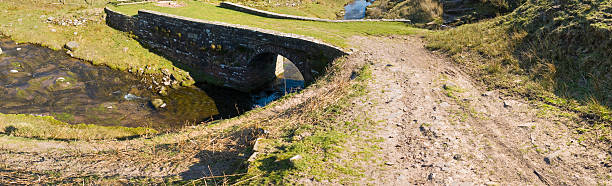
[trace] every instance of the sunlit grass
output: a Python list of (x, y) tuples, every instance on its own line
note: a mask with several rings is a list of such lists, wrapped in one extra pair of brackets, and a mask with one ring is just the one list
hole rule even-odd
[(178, 8), (174, 8), (160, 7), (150, 3), (149, 4), (129, 5), (114, 7), (111, 9), (130, 15), (136, 15), (139, 10), (149, 10), (172, 14), (187, 17), (242, 25), (302, 35), (317, 38), (334, 45), (342, 47), (348, 47), (347, 40), (354, 35), (393, 35), (391, 34), (406, 35), (426, 32), (426, 30), (414, 28), (409, 26), (404, 23), (394, 22), (359, 22), (337, 23), (275, 19), (262, 17), (218, 7), (214, 4), (190, 1), (185, 1), (186, 6)]
[(82, 124), (72, 125), (56, 120), (52, 117), (48, 116), (44, 117), (20, 114), (0, 114), (0, 133), (17, 137), (23, 137), (41, 139), (66, 140), (89, 140), (112, 139), (117, 139), (126, 138), (151, 134), (156, 134), (157, 130), (146, 128), (110, 127)]
[[(248, 0), (228, 0), (231, 2), (237, 3), (251, 7), (267, 11), (284, 14), (301, 16), (322, 18), (327, 19), (342, 19), (342, 11), (344, 10), (344, 6), (349, 3), (355, 0), (306, 0), (302, 1), (288, 0), (270, 0), (266, 1)], [(222, 1), (214, 0), (206, 0), (206, 2), (217, 3)]]
[[(90, 61), (94, 64), (108, 66), (112, 68), (122, 70), (143, 68), (145, 74), (161, 74), (161, 69), (168, 69), (180, 80), (188, 80), (188, 74), (184, 71), (174, 69), (172, 62), (151, 52), (129, 36), (106, 25), (103, 18), (104, 14), (102, 9), (107, 3), (99, 1), (92, 5), (87, 4), (83, 1), (66, 1), (65, 5), (59, 4), (54, 0), (27, 0), (23, 1), (0, 1), (0, 17), (0, 33), (8, 36), (17, 42), (23, 42), (40, 44), (57, 50), (62, 48), (68, 41), (77, 41), (80, 46), (72, 52), (75, 57)], [(87, 18), (88, 22), (83, 26), (64, 26), (47, 23), (48, 16), (57, 19), (73, 19), (81, 17)], [(144, 68), (147, 64), (151, 68)]]

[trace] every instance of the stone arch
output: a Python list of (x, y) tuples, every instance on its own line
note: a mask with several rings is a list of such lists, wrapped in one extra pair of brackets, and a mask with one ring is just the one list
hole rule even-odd
[[(282, 71), (283, 75), (283, 79), (285, 79), (285, 84), (289, 76), (293, 77), (290, 82), (301, 81), (302, 83), (302, 89), (305, 82), (305, 79), (301, 69), (288, 57), (276, 52), (263, 52), (251, 57), (246, 66), (246, 71), (249, 86), (252, 87), (251, 90), (274, 89), (272, 86), (277, 85), (278, 82), (273, 82), (273, 80), (277, 79)], [(285, 64), (287, 64), (288, 69), (285, 69)], [(288, 70), (290, 71), (283, 71)]]
[(310, 65), (303, 51), (296, 51), (285, 49), (285, 48), (272, 45), (265, 45), (256, 47), (255, 53), (248, 58), (247, 66), (252, 66), (255, 60), (262, 55), (275, 54), (280, 55), (290, 60), (299, 70), (303, 77), (305, 82), (310, 83), (313, 79)]

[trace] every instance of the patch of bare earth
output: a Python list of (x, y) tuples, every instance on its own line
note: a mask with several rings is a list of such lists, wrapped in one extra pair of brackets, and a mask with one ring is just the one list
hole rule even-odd
[(461, 68), (452, 63), (446, 58), (426, 50), (421, 39), (414, 37), (394, 37), (385, 38), (354, 37), (352, 46), (360, 46), (357, 52), (351, 56), (349, 60), (361, 60), (371, 63), (373, 77), (368, 86), (367, 101), (356, 100), (352, 113), (358, 115), (366, 113), (375, 121), (382, 121), (373, 135), (385, 139), (377, 145), (382, 148), (378, 153), (379, 163), (366, 165), (363, 181), (373, 184), (394, 185), (414, 184), (435, 185), (477, 184), (494, 185), (580, 185), (611, 184), (610, 149), (603, 149), (579, 142), (568, 120), (537, 108), (523, 99), (503, 96), (498, 91), (487, 91), (462, 72)]

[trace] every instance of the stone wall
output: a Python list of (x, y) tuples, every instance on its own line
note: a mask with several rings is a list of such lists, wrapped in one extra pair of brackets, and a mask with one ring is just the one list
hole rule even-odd
[(229, 2), (223, 2), (218, 6), (220, 7), (233, 10), (264, 17), (280, 19), (286, 19), (301, 20), (308, 21), (331, 22), (376, 22), (380, 21), (389, 22), (396, 22), (411, 23), (411, 21), (407, 19), (368, 19), (346, 20), (335, 20), (316, 18), (299, 16), (283, 14), (276, 13), (257, 9), (246, 6), (233, 3)]
[(130, 16), (112, 10), (108, 8), (105, 8), (106, 18), (106, 24), (115, 29), (126, 32), (131, 32), (134, 28), (134, 24), (136, 20), (136, 19)]
[(266, 59), (279, 54), (291, 60), (299, 69), (307, 83), (313, 80), (313, 75), (324, 70), (328, 63), (339, 57), (348, 54), (341, 49), (314, 39), (294, 34), (289, 34), (256, 28), (189, 18), (157, 12), (144, 10), (139, 11), (137, 16), (131, 17), (118, 13), (107, 8), (107, 24), (114, 28), (135, 34), (143, 45), (167, 57), (177, 64), (174, 65), (190, 72), (196, 81), (202, 81), (243, 91), (250, 91), (259, 87), (274, 77), (276, 59)]

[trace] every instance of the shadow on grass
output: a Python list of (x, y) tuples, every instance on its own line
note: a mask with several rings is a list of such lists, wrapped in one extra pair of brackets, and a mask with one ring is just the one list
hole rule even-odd
[[(212, 146), (201, 150), (193, 156), (199, 160), (198, 163), (191, 165), (188, 170), (179, 174), (182, 180), (175, 183), (178, 184), (197, 183), (200, 185), (208, 184), (221, 185), (222, 182), (233, 182), (238, 179), (247, 171), (247, 160), (252, 153), (252, 145), (257, 136), (261, 135), (261, 130), (252, 127), (240, 128), (222, 137), (216, 138), (209, 143), (222, 143), (222, 150), (209, 150), (216, 148)], [(172, 149), (177, 147), (173, 144), (157, 145), (160, 148), (176, 151), (180, 151), (185, 149)], [(199, 144), (196, 146), (207, 146), (209, 145)]]
[(244, 156), (240, 156), (237, 152), (231, 151), (225, 151), (217, 152), (205, 150), (199, 152), (196, 156), (200, 161), (200, 163), (195, 164), (190, 167), (187, 171), (180, 173), (180, 177), (185, 181), (194, 180), (214, 180), (218, 178), (222, 178), (225, 176), (236, 174), (239, 173), (236, 171), (244, 169), (244, 165), (243, 162), (247, 160)]
[[(531, 74), (532, 78), (548, 89), (553, 91), (558, 96), (564, 98), (573, 98), (585, 103), (596, 102), (609, 108), (612, 107), (612, 76), (609, 76), (612, 72), (612, 41), (610, 37), (612, 30), (593, 26), (593, 20), (588, 20), (588, 11), (576, 13), (572, 11), (578, 10), (585, 3), (577, 2), (562, 2), (558, 4), (562, 9), (552, 9), (540, 4), (531, 5), (521, 14), (515, 14), (509, 19), (521, 24), (516, 29), (523, 29), (528, 34), (518, 42), (513, 54), (519, 61), (520, 68)], [(523, 20), (527, 16), (531, 18), (524, 23), (514, 20)], [(511, 29), (507, 31), (509, 35), (515, 32)], [(568, 15), (578, 14), (569, 19)]]

